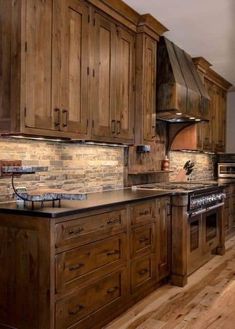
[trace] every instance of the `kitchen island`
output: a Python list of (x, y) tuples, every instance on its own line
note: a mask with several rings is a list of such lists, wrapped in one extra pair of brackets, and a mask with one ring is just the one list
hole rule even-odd
[(5, 270), (0, 271), (0, 328), (35, 329), (76, 329), (100, 328), (108, 322), (144, 296), (155, 289), (170, 276), (170, 240), (171, 218), (170, 195), (167, 191), (134, 191), (127, 189), (118, 191), (95, 193), (88, 195), (88, 199), (83, 201), (63, 201), (61, 208), (46, 208), (33, 210), (17, 207), (16, 203), (0, 204), (0, 267)]

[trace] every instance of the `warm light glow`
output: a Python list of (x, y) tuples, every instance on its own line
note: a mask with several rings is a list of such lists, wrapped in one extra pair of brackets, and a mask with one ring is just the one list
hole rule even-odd
[(189, 117), (190, 120), (195, 120), (195, 117)]
[(181, 112), (177, 112), (176, 115), (181, 116), (183, 114)]

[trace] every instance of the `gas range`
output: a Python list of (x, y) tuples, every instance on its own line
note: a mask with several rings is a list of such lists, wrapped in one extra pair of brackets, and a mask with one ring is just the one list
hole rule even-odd
[(199, 182), (201, 183), (193, 182), (166, 182), (162, 183), (157, 183), (134, 186), (133, 189), (148, 190), (162, 190), (172, 192), (173, 195), (178, 194), (188, 194), (188, 214), (205, 211), (209, 208), (222, 204), (226, 196), (223, 191), (223, 188), (218, 186), (218, 184), (214, 183), (205, 183)]
[(209, 189), (215, 186), (217, 187), (217, 184), (200, 183), (194, 182), (166, 182), (162, 183), (159, 183), (147, 184), (135, 186), (134, 185), (133, 189), (158, 190), (167, 190), (180, 193), (181, 192), (188, 192), (188, 193), (193, 191), (200, 190)]

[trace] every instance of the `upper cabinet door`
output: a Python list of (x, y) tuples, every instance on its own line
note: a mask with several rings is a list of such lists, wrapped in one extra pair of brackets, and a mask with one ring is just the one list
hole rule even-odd
[(60, 130), (70, 133), (77, 134), (78, 137), (86, 136), (88, 131), (88, 67), (89, 63), (88, 44), (88, 33), (89, 25), (88, 20), (89, 8), (83, 1), (75, 0), (56, 0), (54, 3), (53, 50), (53, 78), (52, 82), (53, 98), (53, 109), (56, 113), (59, 108), (59, 116)]
[(22, 90), (24, 90), (23, 99), (25, 99), (25, 111), (24, 124), (26, 128), (37, 128), (46, 130), (50, 130), (54, 129), (52, 121), (51, 100), (51, 65), (52, 43), (52, 0), (47, 0), (41, 1), (35, 0), (25, 1), (25, 21), (24, 29), (25, 33), (25, 59), (22, 65), (23, 71), (25, 74), (22, 79), (23, 83)]
[(144, 140), (149, 141), (153, 140), (156, 135), (156, 85), (157, 51), (157, 44), (155, 40), (148, 36), (144, 36), (144, 73), (145, 71), (144, 80), (144, 91), (143, 89), (144, 97), (144, 111), (143, 115), (144, 115), (143, 121), (144, 127)]
[(124, 28), (118, 27), (117, 30), (116, 57), (116, 136), (121, 139), (130, 140), (134, 138), (134, 96), (135, 74), (135, 38), (133, 34), (125, 30)]
[(92, 109), (93, 116), (92, 133), (94, 137), (109, 138), (114, 136), (116, 131), (115, 111), (116, 105), (115, 92), (116, 70), (115, 71), (116, 55), (116, 27), (114, 23), (108, 19), (96, 12), (94, 13), (94, 21), (95, 25), (93, 39), (92, 41), (94, 45), (94, 69), (92, 73), (93, 77), (93, 88), (90, 96), (92, 99)]

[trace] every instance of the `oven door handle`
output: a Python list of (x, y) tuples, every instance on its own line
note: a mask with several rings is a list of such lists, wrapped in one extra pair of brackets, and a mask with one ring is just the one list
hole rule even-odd
[(224, 202), (220, 202), (222, 203), (219, 203), (213, 206), (207, 208), (206, 211), (209, 211), (220, 207), (224, 206)]
[(205, 208), (197, 211), (193, 211), (195, 212), (190, 213), (189, 217), (193, 217), (204, 213), (208, 210)]

